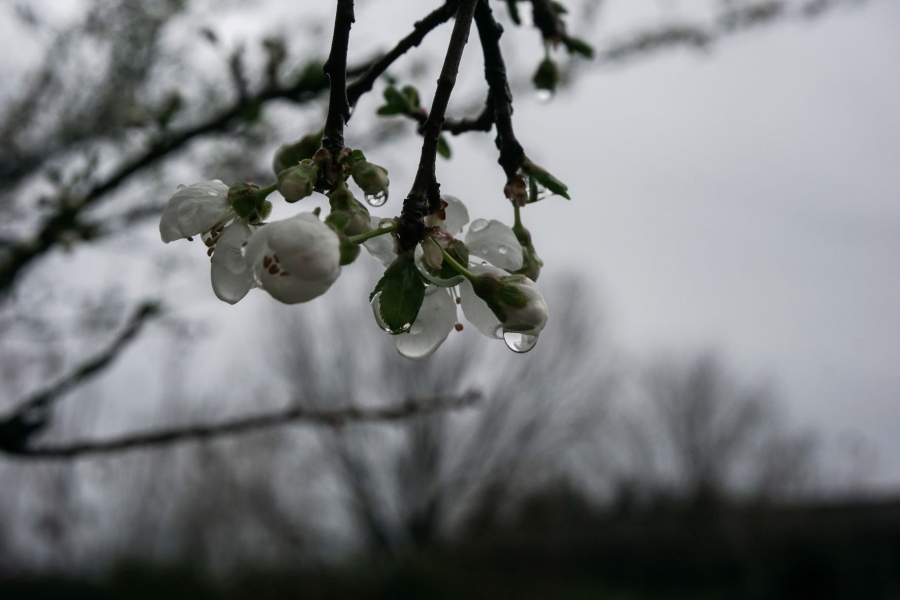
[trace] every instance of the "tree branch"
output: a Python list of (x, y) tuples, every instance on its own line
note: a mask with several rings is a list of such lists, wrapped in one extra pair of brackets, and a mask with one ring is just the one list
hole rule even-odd
[(436, 180), (435, 164), (439, 137), (442, 129), (446, 110), (455, 84), (462, 55), (467, 42), (477, 0), (461, 0), (457, 13), (456, 19), (429, 116), (422, 129), (424, 140), (419, 165), (411, 191), (404, 201), (397, 232), (401, 250), (411, 250), (422, 238), (424, 231), (424, 218), (429, 210), (428, 203), (435, 207), (439, 201), (439, 186)]
[(350, 29), (355, 20), (353, 0), (337, 0), (335, 23), (330, 53), (323, 69), (328, 76), (330, 83), (330, 94), (329, 107), (323, 134), (323, 147), (331, 152), (335, 158), (344, 146), (343, 130), (345, 122), (350, 119), (350, 104), (348, 100), (346, 80), (346, 71)]
[(372, 64), (368, 70), (348, 87), (348, 97), (350, 106), (355, 106), (360, 96), (371, 90), (378, 77), (384, 73), (391, 64), (408, 51), (422, 42), (428, 33), (451, 18), (456, 11), (460, 0), (446, 0), (442, 5), (414, 24), (414, 31), (397, 43), (394, 48)]
[(487, 0), (482, 0), (477, 5), (474, 16), (480, 39), (484, 57), (485, 78), (489, 88), (489, 101), (493, 106), (494, 120), (497, 127), (496, 145), (500, 152), (499, 163), (503, 168), (508, 179), (513, 179), (525, 158), (525, 153), (514, 132), (512, 122), (512, 96), (510, 91), (503, 57), (499, 42), (504, 29), (494, 18)]
[[(480, 131), (487, 132), (491, 130), (494, 122), (494, 116), (493, 107), (489, 96), (482, 111), (475, 117), (456, 119), (445, 119), (442, 128), (442, 132), (450, 133), (454, 136), (473, 131)], [(424, 134), (424, 126), (428, 118), (428, 113), (423, 110), (406, 112), (405, 115), (421, 124), (417, 133)]]
[(20, 402), (10, 415), (0, 421), (0, 451), (15, 452), (25, 448), (32, 436), (47, 425), (49, 421), (49, 411), (53, 404), (73, 389), (92, 378), (107, 368), (138, 335), (148, 321), (159, 314), (159, 305), (154, 302), (146, 302), (136, 309), (123, 329), (111, 344), (101, 353), (80, 365), (68, 375), (49, 387)]
[(132, 434), (106, 440), (76, 442), (52, 446), (24, 447), (16, 449), (0, 448), (15, 457), (30, 459), (70, 459), (88, 455), (107, 454), (143, 448), (149, 448), (192, 440), (206, 440), (225, 436), (242, 434), (300, 422), (310, 424), (332, 427), (340, 427), (355, 423), (392, 422), (445, 410), (455, 410), (474, 405), (480, 398), (480, 393), (470, 391), (458, 396), (423, 399), (409, 399), (405, 402), (391, 406), (373, 407), (350, 407), (330, 410), (314, 409), (296, 406), (280, 411), (229, 420), (213, 424), (178, 427), (145, 433)]

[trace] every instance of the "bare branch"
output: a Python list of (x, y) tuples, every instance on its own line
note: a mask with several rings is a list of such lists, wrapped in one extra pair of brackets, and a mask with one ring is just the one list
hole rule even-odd
[(479, 393), (471, 391), (458, 396), (417, 399), (411, 398), (401, 404), (379, 407), (363, 407), (355, 406), (330, 410), (312, 409), (297, 405), (281, 411), (235, 419), (213, 424), (178, 427), (145, 433), (131, 434), (106, 440), (76, 442), (60, 445), (17, 448), (0, 448), (13, 456), (28, 459), (71, 459), (88, 455), (107, 454), (143, 448), (155, 447), (192, 440), (206, 440), (225, 436), (243, 434), (275, 427), (298, 423), (335, 427), (358, 423), (393, 422), (446, 410), (456, 410), (474, 405), (481, 397)]
[(323, 70), (328, 76), (330, 83), (330, 96), (329, 107), (325, 125), (322, 146), (336, 158), (344, 146), (343, 130), (345, 122), (350, 119), (350, 104), (348, 100), (346, 81), (346, 68), (350, 29), (355, 20), (353, 0), (338, 0), (335, 19), (335, 23), (330, 54)]
[(0, 451), (17, 452), (25, 448), (33, 435), (46, 426), (49, 421), (49, 412), (52, 405), (73, 389), (91, 379), (104, 370), (118, 358), (122, 352), (138, 335), (148, 321), (158, 315), (161, 310), (156, 302), (146, 302), (135, 310), (124, 328), (106, 350), (75, 368), (71, 373), (49, 387), (20, 402), (10, 415), (0, 421)]
[(433, 11), (421, 20), (415, 23), (413, 32), (402, 39), (392, 49), (379, 59), (374, 62), (368, 70), (348, 87), (347, 93), (350, 106), (354, 106), (361, 96), (372, 89), (375, 81), (401, 56), (414, 47), (418, 47), (428, 33), (451, 18), (456, 11), (460, 0), (446, 0), (443, 5)]
[(411, 250), (421, 240), (424, 230), (424, 217), (429, 211), (428, 204), (436, 205), (439, 200), (439, 187), (436, 180), (435, 166), (438, 144), (450, 96), (455, 85), (461, 58), (468, 39), (477, 0), (462, 0), (458, 9), (453, 30), (433, 101), (430, 114), (423, 127), (424, 140), (418, 168), (412, 188), (404, 202), (397, 233), (402, 250)]

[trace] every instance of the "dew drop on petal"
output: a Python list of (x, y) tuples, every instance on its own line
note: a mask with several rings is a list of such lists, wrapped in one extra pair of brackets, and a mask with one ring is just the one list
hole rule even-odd
[(186, 185), (184, 184), (179, 184), (176, 189), (179, 190), (180, 190), (186, 187)]
[(503, 338), (508, 348), (516, 353), (524, 353), (528, 352), (534, 348), (538, 340), (538, 336), (509, 331), (503, 331)]
[(499, 246), (498, 250), (500, 254), (507, 254), (509, 250), (507, 246), (502, 245), (500, 246)]
[(472, 222), (469, 229), (473, 232), (477, 232), (485, 229), (489, 225), (489, 221), (485, 219), (477, 219)]
[(384, 193), (377, 194), (365, 194), (364, 197), (365, 201), (370, 205), (374, 207), (378, 207), (382, 206), (386, 203), (387, 199), (387, 195)]

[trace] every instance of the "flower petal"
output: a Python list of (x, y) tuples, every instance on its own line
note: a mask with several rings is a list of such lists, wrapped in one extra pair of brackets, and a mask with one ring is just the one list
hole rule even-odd
[(169, 200), (160, 219), (160, 233), (162, 241), (166, 243), (176, 240), (197, 235), (212, 228), (216, 224), (233, 216), (233, 211), (227, 200), (228, 186), (218, 180), (214, 180), (181, 187)]
[(416, 247), (414, 255), (416, 265), (420, 273), (428, 282), (441, 287), (453, 287), (461, 283), (465, 278), (461, 275), (457, 275), (449, 279), (445, 279), (437, 275), (432, 274), (427, 264), (425, 263), (424, 252), (421, 245)]
[[(394, 244), (392, 235), (386, 234), (371, 238), (362, 243), (365, 249), (385, 267), (393, 263), (397, 256), (394, 252)], [(381, 217), (372, 216), (370, 223), (372, 229), (378, 228), (381, 222), (389, 220)]]
[(464, 203), (456, 197), (443, 194), (442, 198), (448, 205), (445, 210), (446, 219), (444, 220), (443, 229), (452, 235), (457, 235), (465, 225), (469, 223), (469, 213)]
[(302, 213), (288, 219), (271, 223), (257, 230), (250, 239), (245, 250), (245, 261), (252, 266), (256, 279), (265, 290), (277, 300), (290, 304), (309, 301), (325, 293), (340, 274), (340, 244), (337, 235), (312, 213)]
[(408, 332), (394, 337), (396, 348), (401, 355), (407, 358), (415, 360), (422, 360), (431, 356), (447, 338), (450, 333), (455, 327), (457, 314), (455, 302), (448, 289), (430, 286), (426, 289), (426, 295), (415, 321)]
[(514, 233), (510, 227), (497, 220), (487, 221), (483, 219), (477, 219), (470, 226), (465, 239), (466, 244), (472, 254), (486, 260), (495, 266), (510, 271), (515, 271), (521, 268), (523, 264), (523, 250)]
[[(467, 279), (460, 284), (460, 294), (462, 310), (467, 320), (471, 323), (484, 335), (492, 339), (503, 339), (503, 328), (501, 322), (486, 303), (475, 294), (473, 286)], [(476, 274), (492, 273), (501, 276), (506, 276), (510, 274), (502, 269), (487, 265), (475, 265), (470, 267), (470, 271)]]
[(214, 293), (221, 300), (230, 304), (234, 304), (241, 300), (254, 285), (254, 277), (252, 269), (247, 265), (242, 254), (242, 248), (254, 231), (244, 221), (236, 221), (225, 229), (217, 241), (211, 261), (211, 280)]

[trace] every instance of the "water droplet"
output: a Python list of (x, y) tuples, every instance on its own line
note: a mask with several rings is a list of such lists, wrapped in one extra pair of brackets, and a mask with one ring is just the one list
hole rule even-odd
[(390, 333), (391, 329), (385, 323), (380, 314), (380, 297), (381, 293), (380, 292), (372, 299), (371, 305), (376, 323), (383, 331)]
[(364, 197), (368, 204), (374, 207), (378, 207), (382, 206), (386, 203), (387, 199), (387, 193), (380, 193), (378, 194), (365, 194)]
[(416, 335), (420, 334), (423, 330), (424, 329), (423, 325), (419, 322), (415, 322), (410, 329), (409, 333), (412, 335)]
[(498, 251), (499, 253), (504, 255), (508, 253), (509, 250), (507, 246), (503, 245), (501, 245), (500, 247), (499, 245)]
[(480, 249), (480, 254), (483, 255), (487, 255), (490, 250), (491, 249), (487, 246), (482, 246)]
[(504, 335), (502, 325), (498, 324), (493, 330), (492, 333), (495, 338), (499, 339), (503, 339)]
[(508, 348), (514, 352), (519, 353), (525, 353), (531, 350), (535, 347), (538, 340), (538, 336), (532, 335), (509, 331), (503, 331), (503, 338)]
[(184, 184), (180, 184), (177, 186), (177, 190), (180, 190), (185, 188), (187, 186)]
[(486, 229), (489, 225), (489, 221), (482, 219), (474, 220), (470, 226), (470, 231), (477, 232)]
[(538, 101), (545, 104), (550, 102), (554, 98), (554, 93), (549, 90), (541, 89), (536, 91), (536, 97)]

